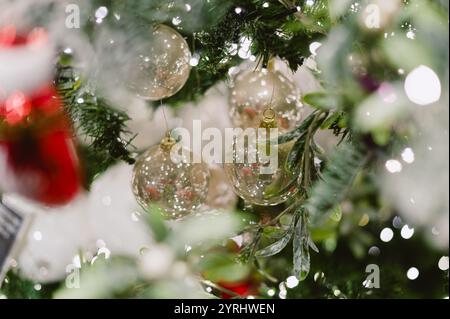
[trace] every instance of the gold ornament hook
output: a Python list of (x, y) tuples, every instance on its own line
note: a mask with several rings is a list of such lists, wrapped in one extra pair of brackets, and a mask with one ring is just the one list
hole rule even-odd
[(270, 107), (263, 111), (263, 117), (261, 121), (260, 126), (262, 128), (275, 128), (277, 127), (276, 118), (276, 114), (274, 110)]
[(263, 117), (261, 122), (260, 125), (261, 128), (266, 128), (268, 129), (277, 127), (276, 116), (276, 112), (273, 110), (272, 105), (275, 90), (275, 86), (273, 86), (269, 104), (267, 108), (263, 111)]

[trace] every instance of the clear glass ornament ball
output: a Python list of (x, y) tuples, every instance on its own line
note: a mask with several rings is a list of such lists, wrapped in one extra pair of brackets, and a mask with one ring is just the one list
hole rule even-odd
[(155, 101), (170, 97), (177, 93), (185, 84), (188, 79), (190, 72), (190, 65), (191, 53), (188, 45), (185, 39), (174, 29), (165, 25), (157, 25), (148, 35), (139, 38), (140, 43), (134, 44), (130, 65), (130, 72), (128, 80), (128, 87), (139, 97), (148, 100)]
[[(244, 200), (248, 204), (266, 206), (271, 206), (280, 204), (290, 198), (298, 192), (298, 175), (287, 170), (285, 166), (286, 159), (295, 142), (290, 142), (278, 145), (270, 150), (276, 152), (277, 160), (271, 162), (264, 160), (252, 161), (251, 158), (264, 158), (260, 156), (261, 152), (269, 154), (261, 145), (267, 145), (267, 139), (258, 139), (258, 143), (247, 143), (247, 138), (245, 134), (241, 134), (235, 140), (232, 147), (230, 148), (228, 158), (233, 158), (232, 162), (225, 163), (224, 168), (236, 194)], [(243, 148), (239, 145), (244, 145), (243, 152), (238, 150)]]
[(241, 72), (237, 74), (233, 81), (229, 97), (230, 109), (230, 117), (235, 127), (245, 128), (258, 126), (262, 116), (262, 112), (270, 105), (277, 115), (277, 125), (280, 132), (283, 133), (290, 131), (300, 122), (301, 118), (302, 103), (300, 101), (300, 93), (293, 81), (288, 78), (278, 71), (271, 71), (267, 69), (257, 70), (250, 69)]
[(144, 209), (148, 210), (152, 207), (159, 208), (167, 219), (177, 219), (188, 215), (199, 208), (205, 201), (208, 193), (209, 177), (209, 170), (207, 165), (203, 163), (191, 163), (192, 153), (185, 149), (181, 154), (171, 155), (170, 150), (165, 149), (160, 145), (156, 145), (148, 150), (139, 157), (136, 162), (134, 167), (132, 181), (132, 189), (137, 201)]

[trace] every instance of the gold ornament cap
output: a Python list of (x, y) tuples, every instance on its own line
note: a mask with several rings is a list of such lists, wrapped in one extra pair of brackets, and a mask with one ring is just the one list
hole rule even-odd
[(169, 135), (168, 135), (162, 139), (160, 143), (160, 148), (164, 151), (170, 151), (172, 147), (176, 144), (176, 140), (172, 137)]

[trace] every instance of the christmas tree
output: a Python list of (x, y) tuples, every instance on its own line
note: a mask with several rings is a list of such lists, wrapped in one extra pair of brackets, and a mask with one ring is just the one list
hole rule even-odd
[(448, 298), (449, 134), (448, 2), (427, 0), (153, 0), (117, 1), (0, 0), (0, 298), (440, 298)]

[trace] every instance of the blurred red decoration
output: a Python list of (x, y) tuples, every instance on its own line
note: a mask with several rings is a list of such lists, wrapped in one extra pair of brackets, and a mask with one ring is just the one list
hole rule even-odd
[[(234, 282), (221, 281), (217, 283), (219, 286), (235, 294), (240, 297), (247, 297), (251, 295), (258, 295), (258, 284), (256, 278), (250, 276), (242, 280)], [(241, 251), (241, 246), (233, 240), (229, 239), (225, 245), (225, 249), (229, 252), (237, 253)], [(231, 299), (237, 296), (233, 295), (223, 292), (219, 295), (223, 299)]]
[(0, 28), (0, 48), (10, 47), (24, 45), (29, 45), (38, 47), (47, 43), (48, 41), (48, 37), (47, 33), (44, 28), (38, 28), (40, 27), (35, 28), (25, 36), (18, 34), (15, 25), (7, 25)]
[[(3, 173), (7, 175), (2, 177), (3, 189), (16, 192), (48, 205), (55, 205), (67, 203), (78, 193), (81, 187), (80, 166), (73, 138), (69, 120), (62, 111), (60, 101), (54, 88), (47, 87), (28, 99), (21, 93), (15, 93), (4, 102), (0, 102), (0, 154), (6, 168)], [(8, 104), (9, 99), (19, 99), (18, 103), (9, 102), (12, 105), (16, 105), (21, 111), (8, 109)], [(23, 111), (25, 103), (27, 111)]]
[[(234, 282), (235, 283), (227, 282), (220, 282), (219, 285), (225, 289), (235, 293), (237, 295), (241, 297), (247, 297), (251, 295), (255, 295), (257, 293), (257, 289), (253, 282), (250, 280), (246, 280), (248, 281)], [(230, 299), (234, 297), (233, 295), (222, 292), (221, 294), (221, 298), (224, 299)]]
[[(71, 123), (63, 109), (61, 100), (53, 84), (48, 83), (39, 88), (35, 88), (32, 93), (26, 93), (19, 90), (7, 93), (0, 94), (0, 190), (7, 192), (14, 192), (48, 205), (59, 205), (64, 204), (71, 200), (81, 190), (81, 175), (79, 159), (76, 150)], [(15, 27), (8, 26), (0, 29), (0, 50), (4, 47), (27, 45), (37, 45), (36, 48), (47, 41), (47, 33), (42, 29), (36, 28), (25, 37), (17, 37)]]

